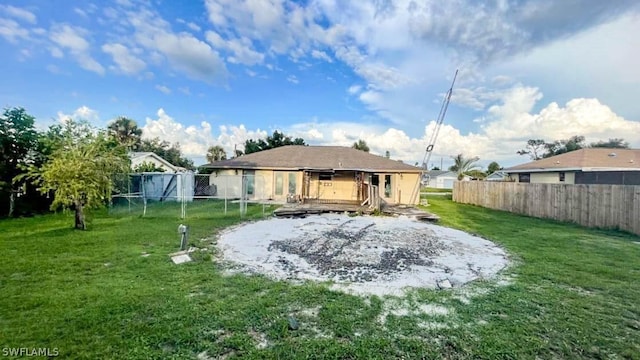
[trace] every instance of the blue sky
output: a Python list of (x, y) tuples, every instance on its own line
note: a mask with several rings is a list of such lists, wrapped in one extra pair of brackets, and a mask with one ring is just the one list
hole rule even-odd
[(587, 0), (565, 1), (540, 0), (448, 1), (375, 0), (349, 1), (327, 0), (228, 0), (174, 1), (147, 0), (81, 1), (0, 1), (0, 49), (3, 54), (3, 79), (0, 90), (3, 106), (23, 106), (36, 117), (40, 128), (69, 117), (84, 118), (101, 127), (120, 114), (135, 119), (147, 137), (179, 142), (184, 153), (201, 165), (208, 146), (221, 144), (229, 153), (247, 139), (264, 136), (276, 129), (303, 138), (312, 145), (350, 145), (359, 138), (367, 141), (373, 152), (412, 163), (421, 161), (444, 95), (456, 69), (461, 69), (450, 109), (434, 150), (433, 164), (450, 164), (452, 155), (479, 156), (483, 165), (494, 160), (506, 166), (528, 160), (515, 154), (530, 137), (551, 141), (582, 134), (590, 141), (624, 138), (634, 147), (640, 147), (640, 107), (636, 98), (640, 90), (640, 2)]

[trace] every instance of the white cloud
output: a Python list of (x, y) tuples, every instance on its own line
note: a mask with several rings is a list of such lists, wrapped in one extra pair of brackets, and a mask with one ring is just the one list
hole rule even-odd
[(63, 51), (59, 48), (54, 46), (50, 48), (50, 53), (52, 57), (57, 58), (63, 58), (64, 56), (64, 55)]
[(156, 89), (161, 92), (167, 95), (170, 94), (171, 94), (172, 90), (167, 87), (163, 85), (156, 85), (155, 88)]
[(50, 34), (50, 39), (57, 45), (62, 48), (66, 49), (71, 53), (78, 63), (83, 69), (103, 75), (105, 71), (103, 67), (90, 55), (90, 44), (85, 38), (88, 33), (84, 28), (76, 27), (66, 24), (56, 24), (51, 27)]
[(117, 43), (110, 43), (102, 45), (102, 51), (112, 56), (113, 60), (116, 64), (120, 72), (127, 74), (136, 74), (145, 69), (146, 63), (132, 54), (127, 47), (121, 44)]
[(559, 100), (564, 101), (572, 97), (595, 97), (629, 117), (640, 119), (640, 109), (637, 105), (636, 95), (640, 81), (640, 68), (636, 64), (636, 59), (640, 58), (640, 38), (631, 34), (640, 33), (640, 16), (632, 13), (613, 21), (580, 33), (575, 36), (542, 46), (523, 56), (514, 58), (499, 67), (504, 70), (514, 74), (525, 74), (547, 93), (570, 94)]
[(311, 51), (311, 56), (314, 58), (324, 60), (330, 63), (333, 63), (333, 59), (325, 52), (314, 49), (314, 50)]
[(99, 113), (96, 110), (92, 109), (85, 105), (78, 108), (69, 114), (59, 111), (57, 113), (57, 121), (60, 123), (65, 123), (68, 119), (72, 119), (76, 121), (86, 121), (95, 125), (100, 121)]
[(347, 90), (349, 94), (354, 95), (355, 95), (361, 92), (362, 88), (362, 86), (358, 85), (351, 85)]
[[(564, 107), (552, 102), (538, 112), (531, 111), (542, 96), (538, 89), (518, 85), (502, 93), (500, 104), (493, 106), (479, 132), (462, 132), (445, 121), (441, 128), (433, 153), (432, 162), (437, 165), (442, 157), (447, 168), (450, 164), (450, 157), (462, 152), (466, 156), (479, 156), (485, 166), (491, 161), (497, 161), (504, 165), (512, 165), (528, 160), (518, 156), (516, 152), (524, 147), (528, 139), (539, 138), (549, 142), (568, 138), (575, 135), (585, 136), (587, 143), (614, 138), (623, 138), (634, 147), (640, 147), (640, 122), (627, 120), (616, 114), (608, 107), (602, 104), (596, 99), (572, 99)], [(409, 163), (422, 162), (428, 142), (436, 127), (435, 121), (430, 121), (421, 132), (416, 134), (394, 127), (345, 122), (316, 122), (296, 124), (285, 130), (314, 144), (348, 146), (359, 139), (365, 140), (373, 153), (382, 155), (387, 151), (391, 152), (392, 158), (401, 159)]]
[(205, 154), (209, 144), (213, 142), (210, 123), (202, 122), (200, 127), (192, 126), (185, 126), (175, 120), (164, 111), (161, 107), (157, 112), (157, 120), (147, 117), (145, 125), (142, 128), (142, 138), (151, 139), (157, 137), (171, 143), (179, 143), (183, 153), (188, 156), (201, 156)]
[(602, 104), (596, 99), (581, 98), (569, 100), (563, 108), (553, 101), (535, 115), (530, 112), (533, 106), (543, 96), (537, 89), (516, 87), (510, 92), (504, 95), (503, 102), (489, 109), (490, 121), (482, 126), (484, 132), (492, 141), (499, 142), (505, 141), (518, 142), (532, 138), (541, 138), (549, 141), (565, 139), (575, 135), (584, 135), (588, 141), (606, 140), (610, 138), (624, 138), (632, 144), (636, 146), (640, 145), (640, 122), (627, 120), (617, 115), (607, 106)]
[(294, 75), (289, 75), (286, 80), (289, 82), (294, 83), (292, 84), (297, 84), (299, 83), (299, 79)]
[(80, 53), (89, 50), (89, 44), (84, 37), (87, 33), (87, 31), (81, 28), (71, 26), (67, 24), (60, 25), (52, 25), (50, 37), (53, 42), (64, 48), (66, 48), (74, 52)]
[(331, 27), (325, 28), (316, 23), (316, 17), (320, 16), (318, 7), (315, 3), (305, 6), (292, 1), (284, 0), (242, 0), (238, 1), (220, 0), (205, 0), (209, 21), (217, 28), (236, 34), (240, 37), (246, 37), (254, 41), (261, 42), (270, 53), (281, 54), (286, 54), (292, 51), (309, 51), (313, 42), (325, 43), (328, 39), (334, 39), (336, 31)]
[(222, 38), (219, 34), (213, 31), (207, 31), (205, 36), (208, 42), (213, 46), (219, 49), (231, 52), (233, 55), (227, 58), (228, 62), (249, 65), (254, 65), (262, 63), (264, 59), (264, 55), (254, 50), (251, 40), (245, 37), (226, 40)]
[(189, 29), (194, 30), (192, 31), (199, 32), (201, 30), (200, 26), (192, 22), (189, 22), (186, 24)]
[(237, 126), (233, 125), (221, 125), (219, 128), (219, 134), (216, 138), (215, 143), (224, 147), (228, 154), (233, 154), (233, 150), (235, 149), (243, 151), (245, 141), (251, 139), (266, 138), (267, 132), (259, 129), (255, 130), (247, 130), (243, 123)]
[(29, 31), (19, 25), (16, 21), (9, 19), (0, 18), (0, 35), (8, 41), (12, 43), (17, 43), (21, 39), (29, 39)]
[(129, 7), (133, 6), (132, 2), (129, 0), (115, 0), (116, 3), (122, 6)]
[(87, 12), (79, 8), (74, 8), (73, 11), (77, 14), (84, 18), (87, 18), (88, 16)]
[(266, 137), (267, 133), (259, 129), (254, 131), (247, 130), (244, 125), (233, 126), (229, 125), (223, 125), (219, 126), (219, 134), (215, 137), (212, 132), (212, 127), (209, 122), (203, 121), (197, 126), (185, 126), (170, 116), (161, 108), (157, 113), (157, 120), (147, 117), (145, 125), (142, 128), (143, 132), (142, 137), (146, 139), (151, 139), (156, 137), (171, 143), (179, 143), (183, 154), (203, 163), (207, 148), (214, 145), (221, 145), (229, 155), (233, 154), (234, 147), (243, 151), (243, 146), (246, 140)]
[[(328, 53), (334, 54), (336, 60), (346, 64), (365, 81), (368, 90), (358, 96), (364, 105), (379, 116), (398, 124), (421, 121), (438, 97), (424, 99), (425, 94), (440, 93), (447, 85), (440, 86), (444, 74), (452, 73), (455, 65), (462, 65), (458, 88), (452, 100), (454, 104), (479, 112), (491, 107), (499, 98), (502, 88), (525, 80), (504, 75), (512, 73), (503, 69), (502, 62), (556, 44), (558, 49), (568, 49), (575, 36), (600, 25), (615, 22), (625, 13), (638, 14), (640, 3), (631, 1), (618, 2), (613, 5), (606, 2), (588, 1), (561, 2), (525, 0), (516, 4), (505, 1), (483, 3), (467, 0), (436, 2), (416, 2), (411, 0), (338, 2), (330, 0), (313, 1), (304, 5), (288, 0), (205, 0), (209, 20), (223, 37), (206, 39), (220, 49), (233, 37), (246, 38), (252, 45), (261, 44), (267, 54), (287, 54), (294, 62), (304, 56), (332, 61)], [(629, 63), (640, 56), (637, 46), (631, 46), (637, 39), (630, 35), (636, 33), (637, 19), (630, 15), (628, 21), (617, 29), (602, 31), (598, 44), (598, 56), (573, 56), (566, 51), (560, 56), (546, 56), (545, 66), (538, 71), (550, 77), (565, 63), (568, 69), (557, 72), (566, 77), (565, 84), (573, 84), (568, 79), (577, 77), (570, 64), (577, 63), (583, 74), (590, 74), (592, 69), (597, 69), (604, 87), (612, 81), (604, 81), (612, 67), (606, 65), (614, 62), (616, 71), (629, 68), (627, 79), (635, 79), (638, 67)], [(624, 90), (614, 85), (608, 86), (612, 98), (632, 98), (635, 88), (628, 85)], [(516, 69), (518, 74), (528, 74), (536, 64)], [(583, 96), (574, 87), (564, 99)], [(585, 41), (583, 49), (595, 50), (592, 43)], [(484, 80), (484, 72), (489, 70), (489, 81)], [(605, 96), (603, 90), (598, 97)]]
[(34, 25), (37, 21), (36, 15), (27, 10), (9, 5), (0, 5), (0, 11), (14, 18)]
[(156, 14), (147, 9), (140, 9), (138, 12), (129, 12), (129, 19), (135, 30), (135, 40), (144, 47), (157, 54), (162, 54), (175, 69), (193, 79), (211, 83), (225, 82), (228, 74), (224, 63), (216, 52), (206, 43), (187, 32), (173, 33), (170, 29), (170, 25)]

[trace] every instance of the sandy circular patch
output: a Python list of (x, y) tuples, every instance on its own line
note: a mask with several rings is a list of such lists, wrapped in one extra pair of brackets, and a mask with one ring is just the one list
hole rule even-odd
[(422, 287), (429, 288), (446, 287), (449, 282), (455, 288), (475, 279), (491, 277), (508, 264), (507, 254), (492, 242), (460, 231), (403, 217), (351, 217), (333, 214), (294, 219), (271, 219), (242, 225), (229, 229), (221, 234), (217, 243), (224, 260), (241, 265), (243, 270), (264, 274), (275, 279), (333, 281), (335, 288), (351, 293), (366, 295), (401, 295), (406, 287)]

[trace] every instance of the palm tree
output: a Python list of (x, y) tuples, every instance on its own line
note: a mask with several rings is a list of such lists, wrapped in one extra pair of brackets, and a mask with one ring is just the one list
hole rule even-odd
[(463, 154), (459, 154), (454, 157), (452, 157), (454, 161), (454, 165), (449, 168), (450, 171), (456, 172), (458, 176), (458, 180), (462, 180), (467, 172), (474, 169), (479, 168), (479, 166), (475, 164), (479, 159), (478, 157), (468, 158), (464, 158)]
[(225, 152), (224, 148), (219, 145), (209, 147), (206, 156), (207, 161), (210, 163), (217, 161), (226, 160), (227, 158), (226, 152)]
[(136, 150), (140, 144), (142, 131), (134, 120), (121, 116), (111, 122), (108, 126), (108, 133), (115, 138), (117, 142), (121, 144), (130, 150)]
[(367, 144), (364, 140), (360, 139), (352, 145), (352, 148), (363, 151), (368, 152), (370, 150)]

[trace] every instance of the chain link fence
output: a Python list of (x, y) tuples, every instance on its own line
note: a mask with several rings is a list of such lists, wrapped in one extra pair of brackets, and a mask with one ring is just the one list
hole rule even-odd
[(257, 206), (262, 208), (263, 216), (271, 212), (272, 208), (265, 190), (265, 179), (261, 176), (245, 175), (194, 174), (190, 172), (180, 173), (142, 173), (120, 174), (114, 178), (114, 189), (110, 204), (110, 214), (127, 214), (145, 216), (157, 216), (178, 217), (182, 219), (188, 218), (190, 213), (211, 212), (229, 214), (236, 214), (241, 217), (245, 216), (250, 206)]

